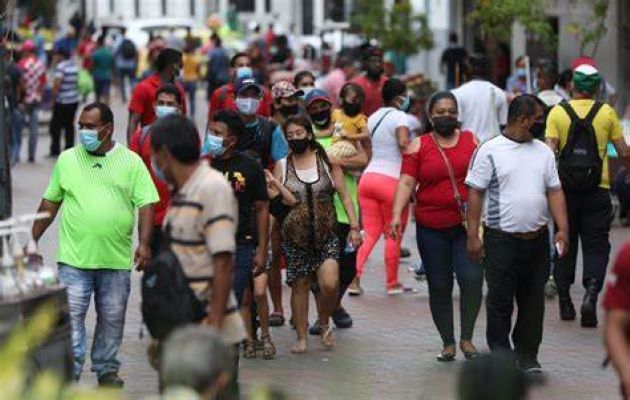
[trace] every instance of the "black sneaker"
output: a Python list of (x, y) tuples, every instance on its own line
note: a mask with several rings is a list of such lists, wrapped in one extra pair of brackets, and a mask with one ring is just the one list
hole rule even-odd
[(559, 303), (560, 319), (564, 321), (571, 321), (575, 320), (576, 316), (576, 311), (571, 299), (569, 296), (562, 296), (562, 294), (559, 298)]
[(597, 294), (587, 292), (584, 298), (584, 301), (581, 308), (581, 326), (587, 328), (596, 328), (598, 324), (597, 311)]
[(121, 388), (124, 386), (124, 381), (118, 376), (117, 372), (109, 372), (102, 375), (98, 380), (98, 385), (102, 387)]
[(520, 360), (519, 363), (519, 368), (524, 372), (527, 374), (539, 374), (543, 372), (542, 368), (540, 364), (537, 360)]
[(341, 307), (334, 311), (331, 316), (336, 327), (342, 329), (352, 328), (353, 322), (351, 317), (343, 307)]
[(403, 259), (408, 258), (411, 256), (411, 252), (408, 248), (402, 247), (401, 246), (400, 253), (400, 258)]
[(319, 336), (322, 334), (322, 330), (318, 320), (314, 324), (309, 327), (308, 331), (310, 335), (315, 336)]

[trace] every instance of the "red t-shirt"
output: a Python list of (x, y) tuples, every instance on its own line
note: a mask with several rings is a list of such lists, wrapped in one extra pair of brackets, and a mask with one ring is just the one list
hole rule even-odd
[(619, 309), (620, 310), (630, 311), (630, 242), (626, 242), (618, 253), (612, 272), (612, 275), (608, 282), (603, 302), (603, 307), (607, 310)]
[[(235, 102), (234, 84), (230, 82), (216, 89), (211, 97), (208, 109), (208, 120), (210, 120), (212, 113), (224, 109), (237, 110)], [(270, 117), (273, 101), (270, 91), (265, 87), (263, 87), (263, 98), (257, 111), (257, 115), (266, 117)]]
[(129, 148), (140, 156), (147, 167), (158, 192), (160, 201), (154, 204), (154, 226), (161, 226), (170, 202), (170, 191), (168, 185), (164, 182), (156, 178), (151, 163), (151, 155), (150, 134), (146, 136), (141, 149), (140, 146), (140, 141), (143, 128), (140, 126), (132, 136), (130, 143)]
[(361, 86), (365, 94), (365, 98), (363, 106), (363, 113), (368, 117), (383, 106), (382, 91), (383, 85), (389, 79), (385, 76), (381, 76), (380, 80), (375, 82), (367, 78), (366, 74), (358, 77), (351, 81)]
[[(417, 201), (415, 211), (417, 224), (434, 229), (443, 229), (453, 227), (462, 223), (461, 213), (455, 198), (447, 167), (431, 136), (427, 134), (420, 137), (420, 148), (416, 153), (403, 155), (403, 160), (400, 173), (413, 177), (418, 183), (416, 194)], [(464, 183), (469, 164), (476, 148), (474, 137), (470, 131), (465, 131), (460, 134), (457, 144), (451, 148), (444, 148), (445, 153), (451, 163), (462, 202), (466, 202), (468, 191)]]
[[(154, 111), (155, 95), (160, 86), (164, 84), (157, 73), (155, 73), (137, 84), (133, 91), (131, 99), (128, 108), (129, 111), (140, 115), (140, 126), (145, 126), (151, 124), (156, 118)], [(184, 89), (180, 83), (176, 83), (182, 97), (182, 114), (186, 116), (186, 98)]]

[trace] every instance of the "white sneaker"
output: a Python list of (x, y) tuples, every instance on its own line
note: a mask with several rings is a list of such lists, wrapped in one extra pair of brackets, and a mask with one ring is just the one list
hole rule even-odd
[(387, 295), (399, 295), (404, 293), (405, 289), (402, 285), (399, 284), (399, 285), (393, 287), (386, 290)]

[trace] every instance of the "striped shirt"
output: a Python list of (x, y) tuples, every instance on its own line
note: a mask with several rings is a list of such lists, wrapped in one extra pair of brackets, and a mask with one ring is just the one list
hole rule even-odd
[[(196, 281), (190, 285), (200, 297), (210, 301), (213, 288), (202, 281), (212, 280), (215, 274), (212, 257), (222, 253), (234, 253), (236, 246), (235, 239), (238, 215), (237, 203), (230, 185), (219, 172), (209, 167), (204, 160), (194, 173), (172, 198), (169, 208), (163, 223), (164, 230), (172, 250), (178, 258), (187, 277)], [(222, 327), (222, 336), (230, 343), (237, 343), (244, 339), (243, 322), (238, 311), (236, 299), (231, 291)]]
[(56, 103), (65, 104), (79, 103), (78, 80), (78, 73), (79, 69), (76, 63), (71, 59), (61, 61), (56, 68), (54, 73), (55, 79), (60, 80), (60, 85), (56, 100)]

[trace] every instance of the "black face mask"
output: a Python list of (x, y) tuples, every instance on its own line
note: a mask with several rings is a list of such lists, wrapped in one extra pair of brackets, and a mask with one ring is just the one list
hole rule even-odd
[(288, 143), (290, 148), (293, 153), (298, 154), (302, 154), (309, 148), (310, 144), (310, 140), (309, 138), (306, 138), (302, 139), (296, 139), (288, 140)]
[(289, 117), (298, 114), (299, 110), (299, 108), (297, 104), (293, 104), (295, 105), (287, 106), (282, 106), (279, 111), (284, 115), (282, 116)]
[(348, 103), (344, 102), (343, 104), (342, 102), (342, 108), (344, 112), (347, 116), (353, 117), (357, 115), (362, 109), (362, 105), (359, 103)]
[(313, 113), (309, 113), (309, 115), (314, 125), (318, 126), (319, 127), (326, 127), (329, 123), (331, 118), (330, 109), (326, 109), (328, 110), (323, 110), (319, 112)]
[(444, 137), (448, 137), (452, 136), (455, 130), (459, 127), (459, 122), (458, 124), (457, 118), (449, 116), (442, 116), (440, 117), (435, 117), (432, 121), (435, 133), (436, 133), (440, 136)]
[(366, 74), (371, 80), (375, 81), (379, 79), (382, 75), (384, 71), (383, 68), (375, 68), (373, 69), (368, 67), (366, 70)]
[(545, 129), (545, 123), (541, 122), (534, 122), (534, 123), (530, 128), (530, 132), (533, 136), (533, 137), (537, 139), (541, 139), (544, 137)]

